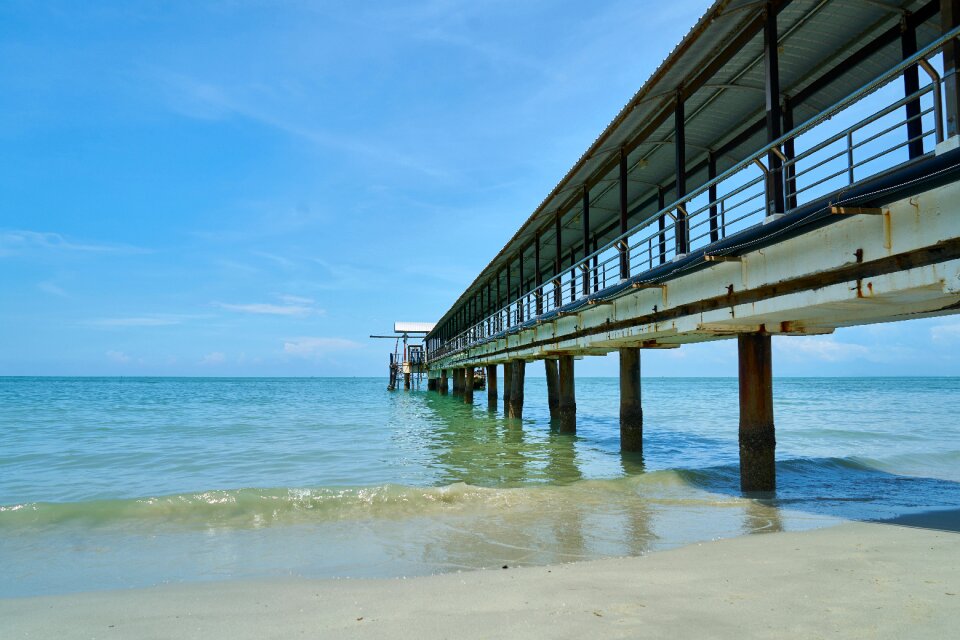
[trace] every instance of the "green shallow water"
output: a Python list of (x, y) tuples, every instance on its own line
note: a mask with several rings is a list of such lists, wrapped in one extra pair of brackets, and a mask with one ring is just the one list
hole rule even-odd
[(459, 569), (546, 563), (645, 553), (714, 538), (829, 525), (842, 519), (879, 519), (922, 510), (960, 507), (960, 426), (951, 408), (960, 400), (960, 379), (788, 379), (775, 381), (779, 490), (768, 500), (745, 499), (738, 493), (736, 379), (645, 379), (645, 450), (643, 456), (619, 454), (616, 379), (578, 379), (578, 435), (560, 435), (550, 431), (543, 379), (528, 378), (524, 422), (507, 421), (477, 393), (474, 406), (426, 392), (387, 392), (381, 379), (172, 379), (0, 378), (0, 556), (7, 578), (0, 583), (0, 597), (139, 586), (171, 582), (265, 576), (360, 577), (418, 575)]

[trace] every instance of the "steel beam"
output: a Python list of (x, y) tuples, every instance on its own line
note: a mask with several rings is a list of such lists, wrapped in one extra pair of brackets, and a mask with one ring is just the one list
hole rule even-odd
[[(628, 154), (624, 149), (620, 149), (619, 176), (619, 207), (620, 211), (619, 224), (620, 235), (626, 234), (628, 228), (628, 220), (629, 216), (628, 207)], [(629, 279), (630, 275), (629, 252), (629, 243), (625, 240), (625, 245), (620, 247), (620, 278), (624, 280)]]
[[(763, 49), (764, 57), (767, 143), (772, 142), (782, 136), (782, 121), (778, 53), (777, 12), (769, 1), (764, 9)], [(770, 152), (767, 159), (768, 177), (767, 198), (769, 203), (768, 213), (773, 214), (783, 213), (785, 208), (782, 161), (776, 153)]]
[[(686, 194), (686, 152), (684, 101), (682, 91), (678, 91), (674, 107), (674, 116), (675, 132), (674, 136), (675, 156), (675, 171), (676, 195), (679, 202)], [(676, 212), (675, 229), (675, 251), (676, 255), (686, 254), (689, 250), (689, 224), (685, 208), (678, 208)]]
[[(960, 134), (960, 122), (958, 112), (960, 108), (960, 83), (957, 78), (957, 67), (960, 62), (960, 43), (955, 39), (951, 39), (943, 49), (943, 90), (946, 121), (946, 139)], [(942, 31), (946, 32), (960, 24), (960, 0), (940, 0), (941, 25)]]

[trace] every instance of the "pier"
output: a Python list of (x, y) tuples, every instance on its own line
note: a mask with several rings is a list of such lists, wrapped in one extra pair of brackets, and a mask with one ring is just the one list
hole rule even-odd
[[(576, 433), (575, 359), (618, 352), (620, 360), (620, 438), (623, 451), (643, 451), (642, 350), (667, 349), (709, 340), (737, 339), (740, 404), (739, 438), (742, 491), (771, 491), (776, 487), (771, 337), (828, 334), (840, 327), (958, 313), (960, 303), (960, 93), (955, 69), (960, 52), (960, 0), (926, 1), (809, 0), (717, 1), (425, 336), (428, 388), (445, 394), (452, 376), (454, 395), (472, 403), (474, 370), (485, 370), (488, 407), (497, 408), (499, 390), (507, 418), (522, 418), (526, 369), (544, 361), (551, 420), (561, 433)], [(664, 55), (639, 49), (624, 55), (623, 65), (640, 55)]]

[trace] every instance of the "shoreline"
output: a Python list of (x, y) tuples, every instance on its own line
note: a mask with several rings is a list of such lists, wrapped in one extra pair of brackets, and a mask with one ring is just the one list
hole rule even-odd
[(0, 636), (7, 638), (42, 637), (75, 638), (288, 638), (296, 635), (362, 638), (710, 637), (885, 637), (940, 638), (952, 635), (960, 612), (960, 509), (910, 516), (901, 523), (849, 522), (825, 529), (757, 534), (687, 546), (636, 557), (615, 558), (556, 565), (453, 573), (407, 579), (239, 580), (0, 600)]

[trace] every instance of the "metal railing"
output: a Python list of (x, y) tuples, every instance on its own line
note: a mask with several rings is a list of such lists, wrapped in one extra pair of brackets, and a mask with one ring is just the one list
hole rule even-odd
[[(427, 353), (430, 361), (510, 332), (555, 312), (586, 298), (593, 300), (602, 298), (603, 291), (622, 282), (621, 261), (626, 256), (627, 276), (632, 279), (696, 250), (704, 249), (732, 234), (761, 223), (776, 213), (772, 207), (774, 181), (780, 181), (786, 209), (794, 208), (906, 162), (892, 157), (917, 141), (925, 145), (932, 136), (936, 144), (943, 141), (943, 102), (940, 77), (928, 60), (950, 40), (960, 35), (960, 27), (952, 30), (875, 79), (678, 200), (671, 203), (585, 257), (575, 261), (549, 281), (525, 293)], [(924, 70), (929, 81), (915, 93), (873, 106), (873, 112), (844, 128), (830, 132), (831, 120), (862, 109), (870, 96), (883, 94), (883, 90), (915, 65)], [(919, 111), (910, 116), (900, 117), (910, 103), (920, 104)], [(789, 156), (783, 150), (789, 142), (804, 149)], [(780, 164), (769, 169), (764, 160), (776, 156)], [(686, 247), (686, 252), (678, 254), (677, 247)], [(912, 127), (914, 135), (904, 134)]]

